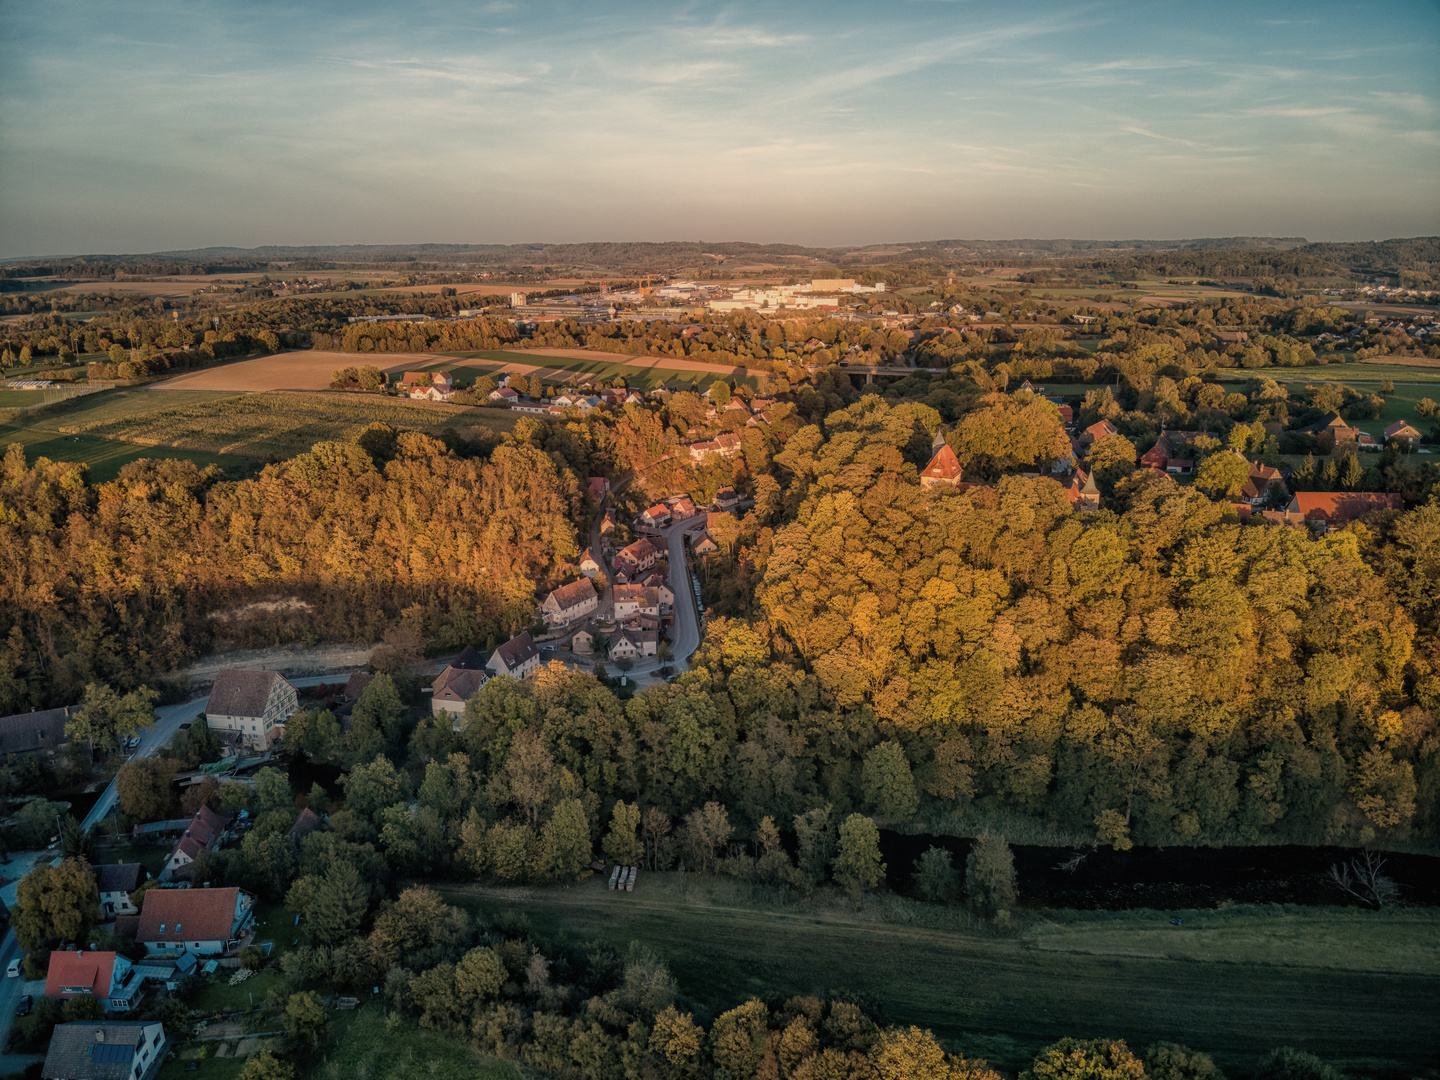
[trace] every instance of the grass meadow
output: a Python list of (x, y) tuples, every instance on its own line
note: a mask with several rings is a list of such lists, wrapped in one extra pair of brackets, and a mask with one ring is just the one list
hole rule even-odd
[(174, 450), (276, 461), (307, 451), (317, 442), (349, 440), (368, 424), (377, 421), (438, 436), (447, 430), (481, 427), (499, 432), (511, 429), (515, 419), (504, 412), (360, 394), (314, 393), (281, 391), (235, 394), (176, 391), (149, 391), (146, 397), (164, 397), (163, 405), (131, 413), (98, 412), (75, 417), (62, 424), (61, 432)]
[(663, 385), (673, 389), (703, 390), (718, 379), (745, 384), (757, 390), (763, 385), (764, 373), (747, 374), (745, 369), (705, 364), (680, 358), (650, 357), (633, 357), (644, 364), (626, 363), (623, 354), (594, 353), (588, 356), (578, 355), (582, 350), (549, 351), (488, 350), (437, 355), (441, 362), (429, 367), (457, 373), (466, 381), (511, 365), (532, 368), (549, 381), (563, 381), (567, 375), (590, 376), (603, 380), (623, 375), (628, 387), (649, 390)]
[(801, 993), (850, 998), (889, 1022), (928, 1027), (953, 1048), (1017, 1073), (1040, 1047), (1063, 1036), (1120, 1036), (1141, 1047), (1163, 1039), (1181, 1042), (1213, 1054), (1224, 1068), (1249, 1069), (1258, 1056), (1281, 1044), (1296, 1045), (1365, 1071), (1412, 1070), (1440, 1053), (1440, 1035), (1432, 1020), (1440, 1009), (1440, 917), (1435, 911), (1366, 913), (1344, 909), (1244, 908), (1189, 912), (1021, 912), (1010, 934), (989, 931), (960, 909), (920, 904), (894, 896), (873, 897), (858, 911), (836, 893), (779, 908), (752, 902), (748, 885), (673, 873), (642, 875), (633, 894), (608, 892), (598, 878), (569, 889), (506, 890), (464, 887), (445, 890), (447, 898), (499, 924), (527, 928), (541, 940), (639, 942), (664, 956), (689, 1002), (711, 1017), (755, 995), (770, 1000)]

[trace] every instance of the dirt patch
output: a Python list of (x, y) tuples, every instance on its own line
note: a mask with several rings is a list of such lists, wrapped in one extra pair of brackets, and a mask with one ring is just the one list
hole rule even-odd
[(366, 665), (376, 645), (336, 645), (304, 646), (295, 645), (253, 650), (239, 650), (213, 654), (196, 662), (179, 674), (188, 678), (194, 687), (211, 685), (222, 668), (246, 668), (275, 670), (292, 677), (304, 677), (358, 669)]

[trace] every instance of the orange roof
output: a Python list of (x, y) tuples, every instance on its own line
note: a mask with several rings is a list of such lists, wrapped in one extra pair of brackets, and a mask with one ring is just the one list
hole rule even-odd
[(1297, 492), (1289, 509), (1301, 513), (1306, 519), (1321, 520), (1334, 524), (1343, 524), (1357, 519), (1375, 510), (1386, 509), (1400, 510), (1404, 508), (1400, 494), (1361, 492)]
[(45, 995), (54, 999), (88, 992), (98, 999), (109, 998), (116, 952), (59, 952), (51, 952), (47, 974)]
[(231, 888), (170, 890), (166, 889), (149, 889), (143, 896), (137, 939), (142, 942), (224, 941), (230, 939), (242, 890)]
[(920, 475), (924, 477), (930, 477), (945, 480), (955, 480), (960, 478), (963, 470), (953, 450), (946, 444), (942, 444)]

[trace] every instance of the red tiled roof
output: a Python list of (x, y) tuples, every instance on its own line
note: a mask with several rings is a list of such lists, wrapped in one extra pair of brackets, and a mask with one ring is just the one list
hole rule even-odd
[(962, 468), (953, 450), (946, 444), (942, 444), (920, 475), (943, 480), (956, 480), (962, 475)]
[(53, 998), (69, 997), (85, 991), (78, 988), (86, 988), (95, 998), (104, 999), (109, 997), (116, 952), (67, 952), (57, 951), (50, 954), (46, 983), (45, 996)]
[(582, 578), (574, 582), (569, 583), (552, 591), (549, 597), (554, 599), (560, 610), (566, 610), (594, 598), (595, 594), (594, 588), (588, 578)]
[(225, 941), (230, 938), (241, 893), (237, 887), (206, 889), (150, 889), (144, 894), (136, 937), (141, 942)]
[(1298, 492), (1288, 509), (1301, 513), (1307, 520), (1321, 520), (1331, 524), (1343, 524), (1357, 519), (1373, 511), (1383, 509), (1401, 510), (1404, 506), (1400, 494), (1360, 492)]

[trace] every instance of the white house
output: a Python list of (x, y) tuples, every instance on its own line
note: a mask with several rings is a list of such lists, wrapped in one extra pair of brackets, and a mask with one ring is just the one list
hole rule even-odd
[(99, 906), (103, 921), (108, 921), (116, 916), (137, 914), (139, 909), (132, 903), (130, 897), (143, 883), (148, 875), (144, 866), (138, 863), (118, 863), (93, 866), (92, 872), (96, 878), (99, 895)]
[(166, 1055), (167, 1043), (163, 1025), (158, 1021), (101, 1021), (87, 1020), (59, 1024), (54, 1029), (41, 1074), (44, 1080), (150, 1080), (158, 1071)]
[(583, 578), (553, 590), (540, 605), (540, 611), (547, 625), (558, 626), (578, 620), (594, 612), (598, 606), (598, 597), (589, 579)]
[(523, 631), (509, 641), (495, 649), (487, 664), (487, 668), (495, 675), (506, 675), (519, 680), (538, 668), (540, 661), (540, 654), (528, 632)]
[(222, 669), (217, 676), (206, 707), (206, 720), (211, 731), (233, 733), (247, 748), (263, 752), (282, 736), (284, 722), (299, 709), (296, 689), (279, 672), (247, 669)]

